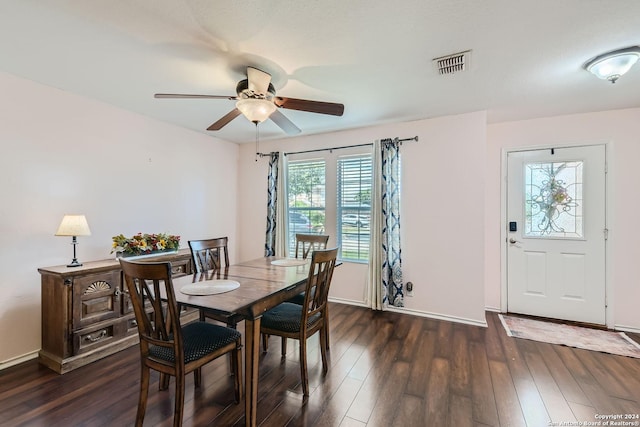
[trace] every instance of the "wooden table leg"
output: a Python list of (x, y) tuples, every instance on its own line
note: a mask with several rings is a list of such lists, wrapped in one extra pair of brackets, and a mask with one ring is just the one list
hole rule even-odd
[(260, 347), (260, 327), (261, 319), (259, 316), (257, 319), (245, 319), (245, 418), (247, 427), (255, 427), (257, 420), (257, 406), (258, 374), (258, 367)]

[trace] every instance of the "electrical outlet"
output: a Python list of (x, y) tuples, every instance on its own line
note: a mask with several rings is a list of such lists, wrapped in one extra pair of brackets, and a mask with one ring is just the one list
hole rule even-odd
[(413, 297), (413, 283), (411, 282), (407, 282), (406, 285), (406, 293), (408, 297)]

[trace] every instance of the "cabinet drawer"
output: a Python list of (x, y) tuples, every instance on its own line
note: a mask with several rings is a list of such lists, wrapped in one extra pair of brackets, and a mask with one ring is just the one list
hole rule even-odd
[(102, 322), (91, 327), (81, 329), (73, 333), (73, 342), (74, 354), (80, 354), (104, 346), (106, 346), (126, 336), (127, 334), (127, 324), (126, 319), (122, 319), (112, 322)]
[(97, 274), (77, 277), (73, 279), (73, 328), (74, 330), (89, 326), (97, 322), (119, 317), (121, 310), (120, 305), (121, 293), (121, 276), (120, 271), (112, 271)]
[(190, 259), (185, 259), (181, 260), (177, 260), (171, 261), (172, 269), (172, 277), (178, 277), (186, 275), (191, 273), (190, 263)]

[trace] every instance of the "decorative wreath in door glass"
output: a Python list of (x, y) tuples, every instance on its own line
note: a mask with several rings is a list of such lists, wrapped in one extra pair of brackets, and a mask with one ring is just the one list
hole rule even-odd
[[(527, 165), (526, 194), (528, 234), (541, 236), (553, 233), (576, 233), (575, 209), (579, 206), (574, 199), (576, 194), (577, 180), (581, 180), (581, 173), (577, 174), (574, 170), (581, 169), (581, 162), (541, 163)], [(567, 182), (567, 178), (571, 178), (571, 182)]]

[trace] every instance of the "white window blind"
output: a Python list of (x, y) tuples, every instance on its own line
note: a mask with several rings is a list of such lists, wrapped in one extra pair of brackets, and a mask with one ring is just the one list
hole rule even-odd
[(371, 203), (372, 177), (372, 158), (370, 154), (364, 155), (338, 157), (337, 166), (337, 224), (338, 232), (337, 239), (340, 249), (339, 259), (351, 261), (368, 261), (370, 237)]
[(288, 161), (287, 191), (288, 195), (289, 254), (295, 254), (295, 233), (316, 234), (323, 234), (325, 230), (325, 161), (321, 159), (307, 159), (309, 160)]

